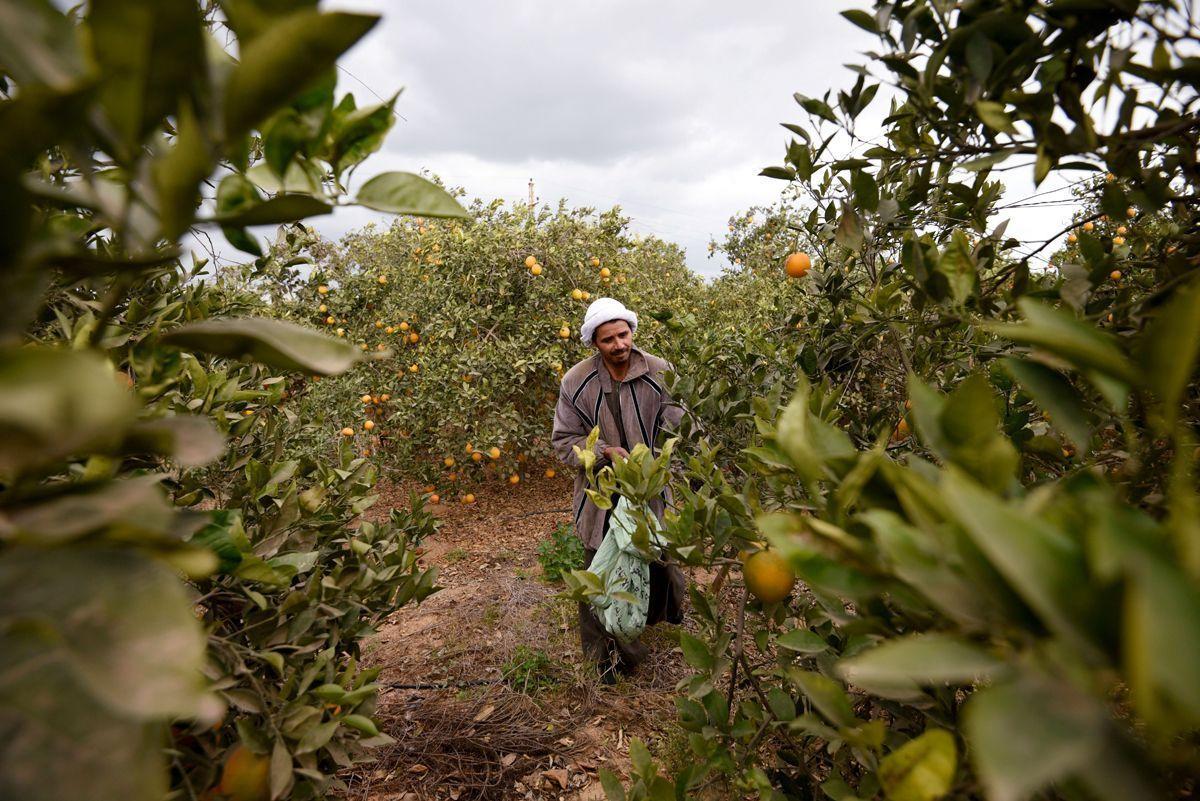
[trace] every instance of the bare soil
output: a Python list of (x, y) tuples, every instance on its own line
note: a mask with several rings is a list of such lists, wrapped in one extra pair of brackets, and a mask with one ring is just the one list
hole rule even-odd
[[(674, 722), (673, 688), (688, 672), (677, 644), (677, 627), (658, 624), (642, 635), (653, 653), (634, 675), (608, 687), (600, 683), (594, 668), (581, 657), (575, 604), (555, 597), (564, 587), (543, 580), (535, 548), (561, 523), (570, 523), (570, 480), (562, 477), (477, 489), (475, 503), (433, 506), (440, 523), (437, 533), (423, 541), (423, 564), (437, 567), (440, 590), (420, 604), (401, 609), (364, 649), (364, 661), (384, 668), (378, 681), (385, 686), (376, 715), (396, 742), (350, 776), (348, 797), (357, 801), (424, 801), (428, 799), (604, 799), (597, 773), (602, 767), (627, 777), (630, 740), (638, 737), (668, 766), (683, 759), (687, 741)], [(368, 512), (367, 519), (384, 519), (392, 508), (407, 506), (412, 486), (382, 485), (380, 501)]]

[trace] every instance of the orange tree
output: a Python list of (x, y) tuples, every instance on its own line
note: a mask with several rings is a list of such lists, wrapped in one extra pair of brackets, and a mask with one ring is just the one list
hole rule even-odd
[[(278, 269), (229, 277), (230, 281), (262, 294), (281, 292), (288, 300), (274, 311), (322, 327), (365, 353), (392, 352), (391, 361), (365, 363), (335, 381), (323, 381), (307, 394), (297, 411), (302, 418), (323, 424), (326, 433), (347, 429), (359, 452), (422, 482), (441, 497), (464, 499), (478, 483), (494, 479), (515, 483), (554, 468), (549, 448), (549, 429), (561, 374), (593, 351), (580, 341), (578, 332), (588, 303), (601, 296), (614, 296), (641, 313), (638, 345), (669, 357), (678, 347), (677, 336), (653, 317), (671, 309), (697, 309), (703, 286), (685, 267), (681, 249), (662, 240), (632, 236), (619, 209), (597, 214), (592, 209), (508, 207), (499, 202), (473, 204), (469, 220), (408, 219), (383, 230), (366, 228), (333, 245), (298, 232), (272, 255)], [(297, 272), (307, 273), (303, 284), (293, 287)]]
[[(370, 503), (375, 470), (344, 445), (333, 445), (324, 459), (290, 455), (310, 424), (291, 411), (304, 376), (340, 374), (364, 357), (358, 350), (310, 327), (242, 315), (251, 307), (200, 278), (205, 263), (181, 259), (179, 241), (189, 231), (220, 230), (236, 248), (260, 251), (247, 226), (293, 222), (350, 201), (397, 213), (464, 215), (451, 196), (418, 176), (391, 172), (366, 181), (353, 199), (341, 187), (348, 172), (376, 147), (392, 122), (390, 103), (357, 111), (348, 96), (335, 103), (335, 59), (373, 26), (375, 16), (319, 12), (313, 3), (201, 3), (190, 0), (98, 0), (68, 16), (39, 0), (0, 3), (7, 41), (0, 57), (5, 98), (0, 101), (0, 278), (10, 310), (0, 325), (0, 726), (0, 796), (35, 799), (319, 797), (334, 785), (333, 774), (383, 738), (371, 718), (377, 686), (356, 661), (359, 641), (383, 615), (432, 591), (432, 575), (417, 568), (410, 544), (434, 525), (419, 505), (381, 525), (349, 525)], [(212, 43), (214, 24), (237, 40), (237, 60)]]
[[(882, 3), (844, 15), (877, 38), (877, 57), (848, 91), (797, 99), (810, 116), (772, 176), (789, 181), (800, 211), (788, 219), (818, 256), (807, 280), (842, 275), (794, 301), (807, 326), (787, 348), (763, 337), (728, 343), (720, 369), (745, 378), (705, 408), (711, 376), (702, 330), (680, 360), (674, 393), (689, 410), (676, 451), (687, 457), (666, 533), (680, 559), (738, 574), (737, 552), (768, 548), (782, 556), (801, 582), (789, 599), (763, 601), (744, 589), (730, 606), (710, 587), (692, 593), (702, 636), (681, 635), (682, 652), (694, 670), (676, 703), (694, 763), (668, 777), (640, 743), (631, 748), (635, 777), (628, 789), (605, 777), (609, 797), (650, 798), (729, 792), (771, 798), (1186, 798), (1199, 770), (1200, 545), (1196, 468), (1200, 302), (1197, 204), (1196, 28), (1187, 3), (1028, 2)], [(1045, 240), (1021, 240), (997, 221), (1001, 168), (1028, 169), (1038, 184), (1054, 172), (1097, 175), (1076, 184), (1081, 210), (1070, 226)], [(861, 145), (853, 120), (884, 95), (889, 106), (880, 139)], [(823, 362), (802, 358), (806, 345), (843, 354)], [(860, 357), (871, 367), (866, 379), (851, 377)], [(728, 430), (749, 431), (731, 453)]]

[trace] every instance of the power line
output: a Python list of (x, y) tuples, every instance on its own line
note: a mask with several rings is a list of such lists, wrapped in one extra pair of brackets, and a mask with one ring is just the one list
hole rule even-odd
[[(337, 64), (337, 68), (357, 82), (373, 95), (380, 103), (384, 103), (388, 102), (381, 96), (370, 86), (352, 73), (340, 64)], [(408, 122), (407, 118), (398, 112), (393, 105), (392, 110), (393, 114), (404, 122)]]

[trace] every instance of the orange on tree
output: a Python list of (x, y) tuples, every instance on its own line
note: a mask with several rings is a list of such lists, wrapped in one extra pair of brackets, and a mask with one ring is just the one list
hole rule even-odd
[(242, 744), (238, 744), (231, 751), (223, 767), (221, 779), (216, 789), (218, 793), (233, 801), (270, 801), (270, 759), (266, 756), (253, 753)]
[(1083, 224), (1083, 230), (1090, 232), (1090, 231), (1094, 230), (1094, 224), (1092, 221), (1088, 221)]
[(524, 263), (527, 268), (531, 269), (538, 263), (536, 257), (532, 255), (528, 255), (525, 259)]
[(402, 321), (399, 326), (399, 330), (403, 332), (407, 332), (410, 327), (408, 321)]
[(375, 327), (376, 329), (380, 329), (384, 328), (384, 324), (381, 320), (377, 320), (375, 323)]
[(792, 278), (801, 278), (811, 269), (811, 261), (809, 256), (803, 252), (797, 252), (789, 255), (785, 261), (785, 271), (788, 276)]
[(365, 430), (370, 431), (374, 429), (375, 425), (374, 421), (370, 420), (364, 421), (363, 427)]
[(901, 418), (895, 429), (894, 436), (896, 440), (907, 438), (910, 433), (910, 428), (906, 418)]
[(488, 451), (488, 455), (494, 460), (500, 458), (501, 452), (500, 447), (494, 446)]
[(465, 504), (473, 504), (475, 501), (475, 497), (472, 493), (468, 493), (462, 497), (462, 502)]
[(601, 278), (609, 278), (611, 275), (611, 270), (606, 267), (600, 269), (599, 274)]
[(380, 401), (384, 402), (388, 402), (390, 399), (390, 394), (385, 393), (380, 396)]
[(1110, 274), (1110, 279), (1114, 281), (1118, 281), (1122, 276), (1121, 271), (1117, 270), (1113, 270)]
[(544, 476), (548, 479), (554, 478), (556, 474), (555, 470), (551, 468), (547, 468), (545, 472)]
[(565, 324), (559, 329), (558, 336), (563, 339), (569, 339), (571, 335), (570, 328)]
[(1136, 217), (1138, 211), (1133, 207), (1129, 207), (1127, 210), (1127, 217), (1132, 218)]
[(455, 463), (455, 458), (448, 456), (444, 458), (443, 462), (446, 467), (453, 467)]
[(368, 394), (361, 395), (361, 402), (364, 404), (368, 404), (372, 402), (372, 396)]
[(579, 288), (573, 289), (571, 295), (572, 299), (578, 301), (583, 299), (583, 292)]
[(796, 577), (790, 565), (774, 550), (760, 550), (742, 558), (744, 580), (748, 591), (763, 603), (775, 603), (784, 599), (791, 593)]
[(349, 427), (345, 427), (341, 430), (341, 434), (346, 437), (350, 437), (354, 436), (354, 432), (353, 428)]
[(432, 493), (429, 497), (429, 503), (434, 504), (438, 504), (440, 501), (440, 497), (437, 493)]
[(542, 272), (542, 267), (540, 264), (536, 264), (530, 268), (530, 273), (534, 276), (540, 276)]
[(324, 295), (329, 292), (329, 288), (325, 285), (320, 285), (317, 290), (319, 294)]
[(514, 485), (520, 482), (520, 478), (518, 474), (512, 474), (509, 478), (509, 483)]
[(414, 363), (410, 365), (409, 370), (412, 373), (417, 373), (419, 370), (419, 365), (415, 363)]
[(482, 460), (483, 456), (482, 452), (478, 451), (474, 451), (471, 455), (472, 460), (478, 462)]
[(326, 325), (331, 325), (335, 323), (336, 321), (334, 317), (330, 316), (327, 316), (324, 321)]
[(1123, 225), (1117, 227), (1116, 233), (1119, 235), (1124, 235), (1128, 233), (1127, 227)]
[(409, 334), (408, 339), (410, 343), (415, 344), (420, 340), (420, 335), (415, 331)]
[(1067, 238), (1068, 243), (1075, 244), (1078, 240), (1077, 234), (1070, 233)]
[(1113, 242), (1114, 246), (1120, 246), (1125, 244), (1125, 239), (1122, 235), (1113, 237)]
[(320, 304), (318, 308), (318, 312), (324, 313), (328, 311), (328, 308), (326, 304)]
[(380, 285), (384, 285), (387, 284), (388, 280), (386, 276), (380, 275), (377, 280)]

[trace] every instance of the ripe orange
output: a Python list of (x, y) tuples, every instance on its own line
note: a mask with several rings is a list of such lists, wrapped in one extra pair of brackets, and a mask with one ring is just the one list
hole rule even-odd
[(545, 477), (548, 479), (554, 478), (556, 474), (555, 470), (549, 467), (545, 472)]
[(345, 332), (344, 328), (339, 327), (336, 331), (336, 335), (339, 337), (344, 337), (345, 333)]
[(377, 280), (380, 285), (384, 285), (387, 284), (388, 280), (386, 276), (380, 275)]
[(530, 273), (534, 276), (540, 276), (542, 272), (542, 266), (539, 264), (534, 264), (530, 269)]
[(1079, 240), (1076, 234), (1073, 233), (1068, 235), (1067, 240), (1069, 244), (1074, 244)]
[(318, 312), (324, 313), (328, 311), (328, 308), (326, 304), (320, 304), (318, 308)]
[(583, 299), (583, 292), (579, 288), (573, 289), (571, 295), (572, 299), (578, 301)]
[(380, 329), (384, 328), (384, 324), (381, 320), (377, 320), (375, 323), (375, 328)]
[(524, 263), (526, 267), (532, 269), (537, 262), (536, 257), (532, 255), (528, 255), (525, 260)]
[(811, 261), (809, 256), (803, 252), (797, 252), (789, 255), (785, 261), (785, 271), (788, 276), (792, 278), (801, 278), (811, 269)]
[(438, 504), (440, 501), (440, 495), (434, 493), (429, 496), (429, 504)]
[(270, 801), (270, 758), (255, 754), (240, 744), (232, 749), (223, 767), (221, 780), (217, 787), (217, 791), (232, 801)]
[(402, 321), (399, 326), (399, 331), (405, 332), (409, 330), (409, 323), (406, 321)]
[(449, 481), (453, 482), (457, 480), (458, 476), (457, 472), (450, 472), (447, 477)]
[(600, 269), (599, 274), (601, 278), (609, 278), (611, 275), (611, 270), (606, 267)]
[(597, 257), (591, 257), (590, 262), (591, 266), (595, 268), (600, 266), (600, 259)]
[(499, 447), (494, 446), (488, 451), (488, 455), (494, 460), (499, 458), (501, 454), (501, 451)]
[(571, 332), (569, 326), (563, 325), (558, 332), (558, 336), (563, 339), (567, 339), (571, 337)]
[(384, 402), (388, 402), (390, 399), (390, 394), (385, 393), (380, 396), (380, 401)]
[(1119, 235), (1124, 235), (1128, 233), (1127, 227), (1123, 225), (1117, 227), (1116, 233)]
[(351, 427), (346, 427), (341, 430), (341, 434), (346, 437), (350, 437), (354, 436), (354, 431)]
[(334, 324), (336, 321), (334, 317), (330, 316), (329, 316), (325, 318), (325, 324), (330, 325)]
[(370, 431), (374, 429), (375, 425), (374, 421), (368, 420), (364, 422), (363, 427), (365, 430)]
[(1115, 270), (1111, 272), (1109, 277), (1114, 281), (1119, 281), (1122, 276), (1121, 271)]
[(896, 439), (903, 439), (908, 437), (910, 433), (909, 425), (906, 419), (902, 418), (897, 425), (895, 430), (894, 437)]
[(368, 404), (372, 402), (372, 396), (368, 394), (363, 394), (360, 399), (363, 404)]
[(409, 370), (412, 373), (417, 373), (419, 370), (419, 365), (415, 363), (410, 365)]
[(1127, 217), (1132, 218), (1136, 217), (1138, 211), (1133, 207), (1129, 207), (1127, 210)]
[(1125, 244), (1125, 239), (1122, 235), (1113, 237), (1113, 242), (1114, 246), (1120, 246)]
[(1083, 223), (1083, 230), (1091, 232), (1090, 231), (1094, 230), (1094, 223), (1090, 221)]
[(317, 290), (319, 294), (324, 295), (329, 292), (329, 288), (325, 285), (320, 285)]
[(475, 501), (475, 497), (472, 493), (468, 493), (463, 497), (462, 502), (465, 504), (473, 504)]
[(395, 328), (391, 326), (388, 326), (384, 329), (386, 334), (390, 335), (394, 333), (395, 332)]
[(446, 467), (452, 467), (455, 463), (455, 459), (449, 456), (444, 458), (443, 462)]
[(519, 483), (520, 479), (519, 475), (513, 473), (508, 479), (510, 484), (514, 485)]
[(743, 559), (743, 577), (749, 592), (764, 603), (773, 603), (783, 600), (790, 594), (796, 579), (795, 575), (788, 563), (773, 550), (764, 550), (753, 553)]
[(476, 451), (471, 454), (472, 460), (478, 462), (482, 460), (483, 456), (482, 452)]
[(420, 340), (419, 334), (415, 332), (409, 333), (408, 339), (410, 343), (415, 344)]

